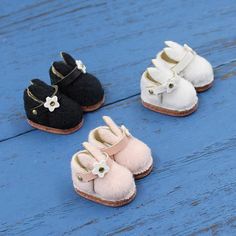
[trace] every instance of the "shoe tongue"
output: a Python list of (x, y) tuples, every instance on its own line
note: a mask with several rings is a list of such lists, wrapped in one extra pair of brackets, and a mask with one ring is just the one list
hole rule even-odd
[(120, 140), (120, 137), (113, 133), (109, 127), (109, 129), (105, 128), (100, 128), (99, 130), (98, 128), (98, 132), (97, 130), (99, 136), (102, 141), (102, 143), (109, 144), (107, 145), (112, 145), (116, 143)]
[(170, 70), (166, 68), (160, 66), (158, 67), (151, 67), (147, 68), (148, 75), (152, 78), (151, 79), (161, 84), (163, 84), (169, 79), (173, 77), (173, 72)]
[(46, 97), (50, 97), (55, 92), (55, 88), (52, 87), (41, 81), (39, 85), (39, 83), (34, 83), (35, 80), (32, 80), (32, 86), (31, 84), (28, 88), (31, 93), (37, 98), (40, 100), (45, 101), (46, 101)]
[(171, 59), (177, 62), (179, 62), (184, 56), (186, 52), (185, 48), (181, 45), (175, 42), (171, 41), (165, 41), (166, 46), (169, 46), (165, 48), (164, 47), (164, 51), (167, 56)]

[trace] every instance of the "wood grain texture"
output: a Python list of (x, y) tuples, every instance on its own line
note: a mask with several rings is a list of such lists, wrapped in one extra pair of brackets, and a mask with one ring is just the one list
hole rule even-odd
[[(152, 112), (142, 107), (138, 96), (107, 106), (92, 114), (87, 115), (85, 125), (80, 132), (67, 136), (63, 136), (34, 131), (0, 143), (0, 149), (2, 153), (0, 163), (0, 186), (1, 190), (0, 199), (0, 235), (235, 235), (236, 231), (236, 183), (235, 179), (236, 173), (235, 159), (236, 145), (236, 127), (234, 123), (236, 112), (236, 100), (231, 98), (235, 95), (236, 77), (236, 63), (233, 62), (215, 69), (216, 80), (212, 89), (205, 93), (199, 95), (200, 101), (199, 109), (194, 115), (183, 118), (178, 118), (166, 116)], [(81, 198), (74, 193), (72, 186), (69, 168), (71, 155), (81, 148), (80, 143), (86, 140), (89, 130), (102, 124), (101, 116), (105, 114), (111, 116), (119, 123), (124, 123), (134, 135), (145, 141), (152, 149), (155, 162), (154, 169), (150, 176), (137, 182), (138, 193), (135, 201), (124, 207), (114, 209), (95, 204)]]
[[(0, 84), (0, 227), (0, 236), (16, 235), (33, 236), (56, 235), (168, 235), (223, 235), (236, 236), (236, 167), (235, 163), (236, 143), (236, 101), (235, 97), (236, 77), (236, 37), (235, 32), (236, 6), (234, 0), (218, 1), (172, 1), (168, 0), (164, 1), (67, 1), (57, 0), (16, 1), (0, 0), (0, 53), (1, 57)], [(87, 201), (76, 195), (73, 190), (70, 173), (70, 159), (74, 152), (81, 148), (81, 143), (86, 140), (89, 130), (102, 124), (101, 115), (109, 115), (120, 124), (124, 123), (134, 135), (145, 141), (151, 147), (154, 158), (154, 169), (150, 176), (136, 182), (138, 193), (136, 199), (129, 205), (115, 209), (106, 207)], [(32, 77), (40, 77), (48, 81), (47, 70), (52, 60), (58, 59), (58, 52), (62, 50), (66, 50), (76, 55), (86, 63), (88, 68), (98, 76), (105, 86), (107, 98), (105, 107), (98, 111), (85, 115), (85, 124), (79, 132), (66, 136), (54, 135), (31, 129), (26, 123), (22, 103), (22, 91)], [(208, 92), (199, 94), (199, 110), (189, 117), (181, 118), (170, 117), (149, 111), (141, 105), (139, 95), (139, 83), (140, 75), (157, 51), (161, 49), (166, 38), (189, 44), (213, 63), (216, 77), (215, 85)]]
[(4, 140), (32, 130), (25, 121), (22, 98), (22, 91), (29, 83), (30, 79), (38, 77), (48, 82), (48, 69), (52, 61), (59, 59), (59, 52), (64, 49), (84, 61), (90, 71), (96, 74), (105, 86), (107, 98), (106, 104), (113, 103), (121, 99), (125, 99), (139, 93), (139, 80), (142, 72), (150, 62), (157, 52), (163, 48), (163, 41), (170, 39), (175, 40), (181, 43), (187, 42), (200, 53), (206, 57), (216, 66), (229, 61), (235, 58), (236, 39), (235, 35), (236, 27), (233, 23), (236, 19), (234, 0), (218, 1), (192, 1), (158, 1), (154, 0), (146, 1), (75, 1), (49, 0), (23, 1), (19, 4), (16, 0), (11, 1), (3, 0), (0, 4), (0, 43), (1, 66), (0, 75), (1, 80), (0, 89), (0, 97), (2, 105), (0, 107), (0, 140)]

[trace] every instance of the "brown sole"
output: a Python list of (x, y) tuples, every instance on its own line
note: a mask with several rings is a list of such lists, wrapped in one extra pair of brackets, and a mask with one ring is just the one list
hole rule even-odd
[(55, 128), (49, 127), (42, 125), (36, 123), (30, 120), (27, 120), (30, 125), (35, 128), (46, 132), (57, 134), (69, 134), (74, 132), (78, 130), (82, 127), (83, 123), (83, 120), (76, 126), (72, 128), (63, 130)]
[(115, 207), (117, 207), (125, 205), (129, 203), (134, 199), (136, 195), (136, 190), (134, 193), (129, 199), (127, 199), (119, 201), (112, 201), (104, 200), (94, 196), (88, 194), (81, 191), (77, 189), (74, 190), (81, 196), (91, 201), (108, 206)]
[(91, 106), (81, 106), (82, 110), (85, 112), (90, 112), (94, 111), (98, 109), (104, 104), (105, 100), (105, 95), (102, 100), (96, 104)]
[(142, 102), (143, 106), (153, 111), (168, 115), (173, 116), (187, 116), (191, 114), (196, 111), (198, 107), (198, 103), (191, 108), (191, 109), (184, 111), (175, 111), (164, 108), (163, 108), (156, 106), (150, 104), (143, 101)]
[(196, 91), (199, 93), (203, 92), (207, 90), (213, 86), (213, 80), (211, 83), (201, 87), (195, 87)]
[(141, 173), (134, 175), (134, 178), (137, 180), (145, 177), (150, 174), (153, 168), (153, 163), (147, 170)]

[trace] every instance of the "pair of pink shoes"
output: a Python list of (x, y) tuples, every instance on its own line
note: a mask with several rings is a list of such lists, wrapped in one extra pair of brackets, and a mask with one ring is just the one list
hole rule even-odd
[(103, 118), (107, 126), (101, 126), (91, 131), (89, 135), (88, 142), (84, 142), (83, 145), (85, 149), (74, 154), (71, 161), (72, 177), (74, 187), (77, 193), (83, 197), (98, 203), (110, 206), (122, 206), (132, 201), (136, 194), (136, 187), (134, 179), (139, 179), (145, 177), (151, 172), (153, 165), (153, 161), (150, 148), (141, 141), (131, 135), (127, 128), (123, 125), (119, 127), (110, 117), (104, 116)]

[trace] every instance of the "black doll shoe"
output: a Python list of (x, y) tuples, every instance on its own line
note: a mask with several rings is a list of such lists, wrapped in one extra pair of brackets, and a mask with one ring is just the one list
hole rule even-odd
[(51, 80), (51, 85), (57, 85), (62, 93), (74, 100), (80, 105), (83, 110), (87, 112), (96, 110), (102, 106), (104, 102), (104, 91), (100, 82), (95, 76), (86, 72), (86, 68), (84, 64), (80, 61), (76, 60), (68, 54), (62, 51), (61, 56), (64, 61), (60, 61), (54, 62), (50, 68), (49, 72)]
[(68, 134), (76, 131), (82, 127), (83, 121), (83, 112), (79, 105), (74, 101), (59, 92), (57, 86), (50, 86), (38, 79), (31, 80), (31, 84), (24, 92), (24, 105), (29, 124), (33, 127), (41, 130), (53, 133), (60, 134)]

